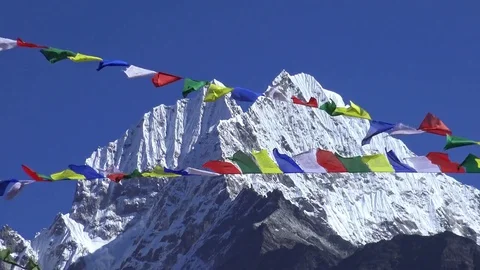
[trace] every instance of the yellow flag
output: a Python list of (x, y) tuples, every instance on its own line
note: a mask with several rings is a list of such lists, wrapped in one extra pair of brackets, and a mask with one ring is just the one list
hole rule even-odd
[(204, 97), (204, 102), (211, 102), (216, 101), (216, 100), (234, 90), (231, 88), (220, 86), (214, 84), (210, 84), (207, 91), (205, 98)]
[(146, 172), (142, 172), (141, 175), (145, 177), (150, 177), (154, 178), (163, 177), (177, 177), (182, 176), (174, 173), (167, 173), (165, 172), (163, 167), (159, 166), (156, 166), (152, 171)]
[(267, 174), (274, 174), (283, 173), (278, 166), (270, 157), (265, 149), (260, 150), (262, 151), (253, 151), (252, 154), (256, 160), (259, 167), (262, 173)]
[(51, 175), (52, 180), (60, 180), (64, 179), (77, 180), (84, 180), (85, 178), (85, 176), (84, 175), (78, 174), (73, 171), (69, 169), (68, 169), (52, 174)]
[(371, 120), (369, 113), (351, 101), (350, 102), (350, 107), (337, 107), (333, 113), (332, 114), (333, 116), (342, 115), (353, 117), (366, 119)]
[(382, 154), (376, 154), (372, 155), (362, 156), (361, 159), (369, 168), (372, 172), (395, 172), (395, 171), (389, 162), (386, 156)]
[(79, 53), (77, 53), (74, 57), (70, 56), (71, 57), (67, 57), (74, 62), (81, 62), (98, 61), (102, 61), (103, 59), (99, 57), (87, 55)]

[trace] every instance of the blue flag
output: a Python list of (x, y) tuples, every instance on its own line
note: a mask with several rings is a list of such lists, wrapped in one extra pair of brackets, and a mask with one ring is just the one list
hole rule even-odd
[(387, 152), (387, 157), (389, 162), (392, 166), (394, 168), (395, 172), (415, 172), (417, 171), (406, 164), (402, 163), (393, 151), (394, 150), (391, 150)]
[(100, 174), (91, 167), (87, 165), (74, 165), (72, 164), (68, 166), (70, 170), (71, 170), (78, 174), (84, 175), (87, 180), (100, 179), (106, 178), (104, 176)]
[(108, 60), (104, 61), (100, 61), (97, 69), (95, 70), (99, 71), (105, 67), (112, 66), (123, 66), (127, 67), (130, 66), (127, 62), (120, 60)]
[(253, 102), (255, 102), (258, 97), (261, 96), (260, 94), (244, 88), (236, 87), (235, 87), (231, 93), (231, 98), (238, 101)]
[(381, 133), (390, 131), (391, 130), (395, 127), (395, 124), (388, 123), (380, 121), (371, 120), (370, 123), (370, 127), (365, 137), (361, 142), (362, 146), (366, 144), (369, 144), (372, 137)]
[(275, 149), (274, 147), (273, 152), (274, 156), (279, 167), (282, 172), (287, 173), (304, 173), (304, 172), (300, 167), (292, 158), (285, 154), (281, 154), (276, 147)]

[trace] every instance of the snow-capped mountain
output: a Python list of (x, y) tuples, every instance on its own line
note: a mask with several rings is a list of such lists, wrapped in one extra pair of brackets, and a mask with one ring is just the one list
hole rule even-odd
[[(247, 269), (287, 264), (285, 257), (308, 256), (311, 260), (297, 262), (305, 269), (330, 266), (353, 252), (356, 247), (402, 234), (431, 235), (448, 230), (479, 243), (480, 221), (480, 191), (443, 174), (344, 174), (251, 175), (206, 177), (194, 176), (167, 179), (128, 179), (119, 184), (103, 180), (78, 182), (73, 205), (70, 213), (58, 215), (50, 227), (41, 231), (32, 241), (26, 241), (8, 227), (0, 231), (0, 246), (15, 242), (18, 247), (15, 253), (35, 256), (42, 269)], [(246, 111), (228, 97), (213, 103), (202, 102), (206, 89), (170, 106), (161, 105), (146, 113), (138, 124), (125, 132), (121, 138), (93, 152), (85, 163), (99, 169), (117, 168), (122, 171), (143, 170), (158, 164), (172, 168), (201, 167), (204, 162), (233, 155), (238, 150), (247, 151), (278, 148), (280, 152), (292, 155), (315, 148), (330, 150), (345, 156), (368, 154), (393, 150), (401, 158), (415, 155), (401, 141), (386, 135), (373, 137), (370, 145), (362, 147), (360, 143), (369, 128), (368, 120), (340, 116), (332, 117), (321, 110), (279, 101), (282, 96), (288, 99), (293, 95), (307, 100), (311, 97), (333, 99), (338, 106), (346, 104), (340, 95), (325, 89), (311, 76), (306, 74), (290, 75), (283, 70), (265, 93), (276, 98), (261, 97)]]

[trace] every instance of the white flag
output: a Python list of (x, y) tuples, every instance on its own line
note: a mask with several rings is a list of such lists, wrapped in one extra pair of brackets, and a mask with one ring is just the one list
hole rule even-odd
[(325, 173), (327, 172), (325, 168), (319, 165), (316, 154), (317, 153), (317, 149), (312, 149), (312, 150), (296, 155), (292, 157), (305, 173)]
[(441, 172), (440, 168), (436, 165), (431, 162), (426, 156), (416, 156), (418, 157), (413, 157), (405, 158), (405, 161), (406, 159), (408, 165), (413, 168), (418, 172), (430, 173), (434, 173)]
[(11, 49), (17, 46), (17, 44), (16, 40), (14, 40), (3, 38), (0, 37), (0, 51)]
[(153, 75), (157, 73), (158, 72), (131, 65), (125, 70), (124, 69), (125, 74), (129, 77), (127, 78), (135, 78), (145, 76)]

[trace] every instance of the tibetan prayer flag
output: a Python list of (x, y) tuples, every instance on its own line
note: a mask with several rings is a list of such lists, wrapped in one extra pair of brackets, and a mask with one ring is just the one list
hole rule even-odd
[(472, 154), (469, 154), (465, 159), (460, 165), (460, 166), (464, 167), (467, 173), (480, 173), (480, 158)]
[(144, 177), (141, 172), (137, 169), (136, 168), (133, 172), (124, 176), (124, 179), (126, 179), (139, 178)]
[(343, 157), (337, 154), (335, 154), (337, 158), (338, 158), (345, 168), (347, 172), (351, 173), (370, 172), (372, 171), (370, 169), (363, 161), (361, 156), (347, 157)]
[(127, 62), (120, 60), (102, 60), (104, 61), (100, 61), (98, 66), (96, 70), (99, 71), (103, 69), (104, 67), (117, 66), (122, 66), (126, 67), (130, 66)]
[(347, 170), (347, 169), (338, 157), (339, 156), (329, 151), (318, 149), (316, 153), (317, 160), (318, 164), (325, 168), (328, 172), (351, 172)]
[(131, 65), (126, 69), (124, 71), (128, 78), (134, 78), (153, 75), (157, 73), (156, 71), (146, 69), (132, 65)]
[(183, 78), (181, 77), (161, 72), (157, 72), (152, 79), (152, 83), (153, 83), (155, 87), (161, 87), (179, 80)]
[(236, 87), (235, 87), (231, 93), (231, 98), (237, 101), (246, 102), (254, 102), (261, 96), (260, 94), (244, 88)]
[(183, 97), (185, 98), (192, 92), (196, 91), (210, 83), (207, 81), (198, 81), (187, 78), (184, 79), (184, 84), (182, 92)]
[(373, 137), (384, 132), (388, 132), (388, 131), (392, 130), (395, 125), (390, 123), (383, 122), (381, 121), (371, 120), (369, 129), (366, 135), (362, 140), (361, 144), (363, 145), (371, 143), (370, 142), (372, 137)]
[(318, 102), (315, 98), (311, 97), (308, 102), (303, 101), (298, 98), (294, 96), (291, 97), (293, 98), (291, 98), (294, 104), (297, 104), (306, 106), (316, 108), (318, 108)]
[(198, 169), (194, 168), (188, 167), (184, 170), (189, 174), (191, 175), (206, 176), (216, 176), (220, 175), (220, 174), (213, 172)]
[(70, 56), (68, 57), (71, 61), (79, 63), (80, 62), (100, 61), (104, 60), (103, 59), (99, 57), (87, 55), (79, 53), (78, 53), (74, 56)]
[(9, 39), (0, 37), (0, 51), (12, 49), (16, 47), (17, 46), (17, 42), (14, 40)]
[(325, 173), (327, 172), (326, 168), (322, 167), (317, 161), (317, 151), (316, 149), (312, 149), (293, 156), (292, 158), (300, 167), (305, 173)]
[(166, 168), (164, 168), (164, 171), (167, 173), (171, 173), (184, 176), (189, 174), (188, 173), (188, 172), (184, 170), (174, 170)]
[(75, 53), (71, 51), (53, 48), (48, 48), (44, 49), (41, 49), (40, 51), (51, 64), (52, 62), (52, 64), (76, 55)]
[(464, 173), (465, 169), (461, 167), (458, 163), (450, 161), (448, 154), (439, 152), (431, 152), (426, 155), (426, 156), (432, 163), (438, 166), (443, 173)]
[(71, 51), (54, 48), (49, 48), (45, 49), (41, 49), (40, 51), (51, 64), (58, 62), (62, 60), (69, 59), (67, 58), (73, 56), (77, 55), (75, 53)]
[(281, 171), (285, 173), (302, 173), (304, 172), (300, 167), (292, 158), (285, 154), (281, 154), (276, 147), (273, 150), (273, 154), (276, 161)]
[(395, 172), (416, 172), (415, 169), (414, 169), (406, 164), (402, 163), (396, 155), (393, 150), (391, 150), (387, 152), (387, 157)]
[(361, 159), (368, 167), (372, 172), (395, 172), (394, 169), (385, 155), (381, 154), (374, 154), (372, 155), (362, 156)]
[(69, 169), (78, 174), (84, 175), (86, 180), (101, 179), (106, 178), (101, 174), (100, 174), (91, 167), (87, 165), (74, 165), (72, 164), (68, 166)]
[(69, 169), (67, 169), (60, 172), (52, 174), (51, 175), (52, 180), (84, 180), (85, 178), (85, 176), (80, 174), (78, 174), (73, 171)]
[(22, 165), (22, 168), (25, 173), (34, 180), (37, 181), (46, 181), (47, 178), (39, 174), (31, 169), (25, 165)]
[(9, 184), (14, 183), (19, 181), (14, 179), (10, 179), (8, 180), (1, 180), (0, 183), (0, 196), (3, 196), (5, 194), (6, 190), (9, 185)]
[(452, 133), (450, 129), (438, 118), (432, 114), (428, 113), (420, 125), (418, 129), (426, 132), (443, 136), (448, 135), (446, 134), (452, 135)]
[(48, 48), (47, 46), (39, 45), (31, 43), (25, 42), (22, 40), (23, 39), (17, 38), (16, 43), (17, 41), (17, 45), (18, 47), (35, 48)]
[(16, 182), (10, 189), (6, 195), (6, 200), (10, 200), (17, 196), (25, 186), (34, 182), (36, 182), (32, 180), (23, 180)]
[(282, 173), (282, 171), (278, 166), (270, 157), (267, 151), (268, 150), (263, 149), (259, 151), (252, 151), (252, 154), (256, 160), (258, 165), (260, 169), (263, 174), (277, 174)]
[(452, 149), (453, 148), (471, 145), (479, 145), (480, 143), (480, 142), (479, 142), (464, 138), (455, 136), (452, 136), (448, 134), (446, 134), (446, 145), (444, 146), (444, 150)]
[(385, 132), (386, 133), (392, 135), (408, 135), (419, 134), (424, 133), (424, 131), (413, 128), (403, 124), (402, 123), (394, 124), (384, 122), (380, 121), (372, 120), (370, 122), (370, 127), (365, 137), (362, 141), (362, 145), (369, 144), (372, 138), (377, 135)]
[(333, 116), (333, 114), (337, 107), (333, 99), (322, 104), (322, 105), (318, 108), (326, 112), (330, 115)]
[(254, 173), (261, 173), (260, 169), (257, 165), (252, 159), (252, 158), (243, 152), (239, 150), (230, 158), (229, 159), (235, 162), (240, 168), (243, 174)]
[(353, 117), (357, 118), (361, 118), (371, 120), (371, 117), (368, 112), (367, 112), (362, 108), (357, 105), (351, 101), (350, 102), (350, 106), (348, 107), (337, 107), (333, 113), (332, 112), (332, 116), (336, 116), (341, 115)]
[(437, 173), (441, 172), (440, 168), (436, 165), (431, 162), (426, 156), (417, 156), (413, 157), (405, 158), (405, 161), (406, 159), (408, 165), (412, 167), (416, 172), (427, 173)]
[(213, 160), (215, 161), (209, 161), (203, 164), (203, 167), (211, 170), (214, 172), (221, 174), (242, 174), (242, 172), (233, 164), (229, 162), (221, 161), (217, 161)]
[(159, 178), (160, 177), (178, 177), (181, 175), (174, 173), (165, 171), (164, 167), (160, 166), (155, 166), (153, 169), (153, 170), (141, 173), (142, 176), (145, 177)]
[[(112, 174), (107, 174), (106, 177), (112, 181), (113, 181), (117, 183), (118, 183), (123, 179), (125, 178), (126, 174), (122, 173), (110, 173)], [(143, 173), (142, 174), (143, 176)]]
[(213, 84), (210, 84), (204, 98), (204, 102), (213, 102), (217, 100), (221, 97), (233, 91), (233, 88), (226, 87)]

